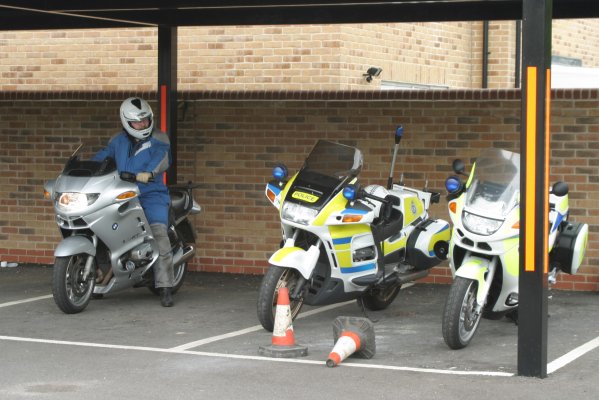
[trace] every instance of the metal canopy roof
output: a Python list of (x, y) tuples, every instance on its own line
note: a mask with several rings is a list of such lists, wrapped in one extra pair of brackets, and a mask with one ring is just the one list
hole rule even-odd
[[(214, 26), (237, 25), (361, 23), (455, 21), (482, 20), (517, 20), (522, 18), (523, 0), (397, 0), (393, 1), (375, 0), (194, 0), (89, 0), (85, 1), (65, 0), (0, 0), (0, 30), (69, 29), (159, 26)], [(599, 0), (553, 0), (553, 18), (599, 18)]]

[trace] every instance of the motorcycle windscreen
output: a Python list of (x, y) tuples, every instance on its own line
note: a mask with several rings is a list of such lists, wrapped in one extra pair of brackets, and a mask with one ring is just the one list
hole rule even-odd
[(113, 172), (117, 169), (115, 160), (111, 158), (107, 158), (102, 161), (80, 160), (78, 156), (74, 156), (67, 161), (62, 174), (66, 176), (85, 177), (102, 176)]
[(308, 156), (292, 185), (285, 200), (305, 206), (317, 209), (321, 209), (340, 189), (348, 180), (358, 175), (361, 169), (363, 160), (362, 153), (357, 148), (323, 140), (319, 140)]
[(325, 176), (338, 178), (351, 176), (355, 176), (360, 172), (362, 165), (362, 155), (359, 149), (349, 146), (323, 140), (319, 140), (314, 147), (305, 161), (301, 171), (308, 171), (320, 174)]
[(465, 206), (469, 212), (494, 218), (504, 219), (511, 210), (519, 203), (520, 183), (520, 158), (519, 154), (499, 149), (488, 149), (477, 158), (471, 183), (467, 190)]

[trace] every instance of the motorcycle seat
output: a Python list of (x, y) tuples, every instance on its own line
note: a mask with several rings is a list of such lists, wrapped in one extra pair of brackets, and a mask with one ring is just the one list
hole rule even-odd
[(189, 212), (193, 206), (193, 202), (188, 192), (184, 190), (175, 190), (171, 189), (170, 194), (171, 203), (171, 207), (176, 219), (183, 215)]
[(384, 204), (381, 210), (381, 217), (371, 225), (375, 240), (381, 242), (399, 232), (403, 227), (403, 213), (393, 206), (399, 206), (400, 200), (397, 196), (389, 195), (384, 199), (388, 200), (388, 203)]

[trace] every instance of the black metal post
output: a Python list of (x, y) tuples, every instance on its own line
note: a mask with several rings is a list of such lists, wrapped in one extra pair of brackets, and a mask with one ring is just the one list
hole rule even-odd
[(522, 58), (521, 52), (522, 48), (522, 20), (518, 20), (516, 23), (516, 32), (515, 55), (515, 81), (514, 88), (521, 88), (521, 80)]
[(167, 184), (177, 184), (177, 78), (177, 27), (165, 26), (159, 26), (158, 31), (158, 95), (160, 122), (159, 128), (170, 136), (171, 150), (173, 161), (167, 173)]
[(483, 39), (482, 62), (482, 88), (487, 90), (488, 86), (488, 82), (489, 60), (489, 21), (483, 21)]
[(529, 376), (543, 378), (547, 376), (547, 317), (548, 313), (547, 296), (548, 252), (548, 205), (550, 84), (552, 0), (523, 0), (523, 69), (521, 143), (521, 188), (519, 304), (518, 347), (518, 375)]

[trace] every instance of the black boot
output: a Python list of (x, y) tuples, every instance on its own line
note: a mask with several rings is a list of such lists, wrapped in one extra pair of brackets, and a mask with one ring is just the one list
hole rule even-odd
[(164, 307), (172, 307), (174, 304), (172, 297), (171, 289), (170, 287), (160, 288), (160, 295), (161, 305)]

